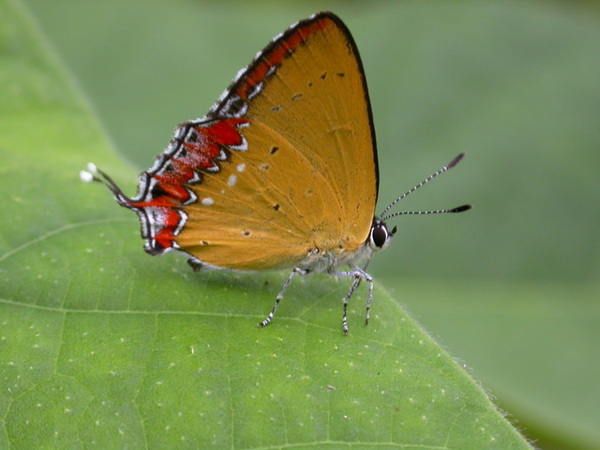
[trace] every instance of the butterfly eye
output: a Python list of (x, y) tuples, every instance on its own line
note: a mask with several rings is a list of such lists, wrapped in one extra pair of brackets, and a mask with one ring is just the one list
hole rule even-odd
[(379, 220), (375, 220), (372, 226), (370, 235), (370, 239), (369, 244), (373, 250), (380, 250), (386, 247), (389, 243), (394, 233), (390, 233), (385, 223)]

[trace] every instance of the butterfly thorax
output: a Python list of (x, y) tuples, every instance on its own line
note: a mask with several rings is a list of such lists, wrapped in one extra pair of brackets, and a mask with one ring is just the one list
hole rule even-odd
[(303, 260), (298, 265), (299, 268), (311, 272), (321, 272), (330, 270), (342, 265), (349, 265), (351, 266), (358, 265), (370, 259), (374, 250), (366, 243), (360, 245), (357, 250), (350, 252), (338, 248), (331, 250), (321, 250), (318, 248), (311, 250)]
[(396, 229), (389, 230), (384, 222), (376, 217), (373, 220), (368, 236), (362, 244), (350, 248), (351, 242), (341, 243), (336, 247), (329, 246), (325, 247), (316, 246), (308, 252), (306, 257), (296, 266), (304, 270), (318, 272), (321, 271), (327, 271), (341, 265), (356, 266), (360, 266), (371, 259), (373, 253), (387, 247), (391, 241)]

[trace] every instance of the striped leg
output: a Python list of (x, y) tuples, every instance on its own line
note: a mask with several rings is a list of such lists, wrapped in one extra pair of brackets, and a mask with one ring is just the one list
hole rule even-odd
[(330, 274), (340, 277), (353, 278), (352, 284), (348, 293), (343, 300), (343, 308), (342, 327), (344, 335), (348, 335), (347, 312), (347, 308), (349, 301), (357, 287), (363, 279), (370, 284), (369, 285), (368, 296), (366, 306), (366, 314), (365, 325), (367, 325), (369, 320), (373, 294), (373, 287), (374, 285), (372, 277), (362, 269), (354, 266), (351, 271), (329, 271)]
[(355, 290), (360, 283), (361, 279), (360, 277), (355, 277), (348, 293), (343, 300), (343, 308), (342, 327), (344, 335), (348, 335), (347, 313), (347, 309), (349, 301)]
[(294, 268), (287, 279), (284, 283), (280, 291), (277, 296), (274, 304), (272, 310), (264, 320), (258, 324), (258, 327), (263, 327), (269, 324), (273, 318), (276, 312), (280, 302), (283, 298), (286, 291), (292, 279), (296, 275), (307, 275), (308, 271), (298, 268)]
[(368, 295), (366, 305), (365, 322), (365, 326), (368, 325), (370, 317), (370, 311), (373, 298), (373, 296), (374, 284), (372, 279), (369, 275), (365, 273), (368, 277), (369, 278), (364, 278), (369, 282)]
[(365, 326), (369, 324), (368, 323), (370, 318), (370, 312), (373, 296), (373, 291), (374, 285), (373, 281), (369, 275), (366, 272), (368, 266), (372, 259), (368, 259), (366, 263), (362, 269), (362, 272), (370, 278), (368, 279), (369, 285), (369, 291), (366, 304), (365, 325)]

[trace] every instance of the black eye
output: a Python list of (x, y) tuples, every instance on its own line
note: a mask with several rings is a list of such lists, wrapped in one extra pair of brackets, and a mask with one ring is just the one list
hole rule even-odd
[(376, 222), (378, 223), (374, 223), (371, 232), (371, 242), (373, 246), (380, 249), (385, 245), (389, 235), (388, 230), (385, 224), (381, 222)]

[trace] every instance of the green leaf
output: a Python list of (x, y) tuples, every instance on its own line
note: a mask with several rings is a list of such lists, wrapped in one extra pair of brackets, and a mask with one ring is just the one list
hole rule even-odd
[(111, 149), (96, 118), (19, 2), (0, 1), (1, 34), (0, 49), (0, 91), (6, 94), (1, 104), (0, 141), (0, 196), (4, 203), (0, 248), (0, 447), (196, 447), (205, 446), (232, 447), (327, 446), (432, 448), (528, 448), (528, 444), (495, 408), (479, 385), (402, 311), (380, 285), (376, 290), (372, 324), (362, 326), (364, 289), (356, 294), (350, 312), (351, 336), (344, 337), (340, 330), (340, 299), (349, 287), (321, 275), (295, 281), (272, 326), (258, 330), (255, 325), (269, 310), (285, 274), (253, 275), (220, 272), (192, 273), (181, 257), (148, 258), (141, 250), (136, 218), (115, 206), (101, 186), (80, 184), (77, 173), (90, 160), (100, 160), (117, 180), (129, 180), (136, 175)]

